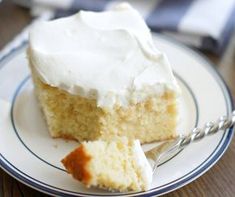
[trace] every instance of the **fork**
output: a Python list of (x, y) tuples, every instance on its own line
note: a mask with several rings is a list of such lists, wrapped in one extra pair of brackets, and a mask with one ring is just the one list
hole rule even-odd
[(154, 174), (158, 166), (164, 161), (171, 156), (176, 154), (182, 150), (187, 147), (193, 142), (197, 142), (203, 139), (204, 137), (217, 133), (218, 131), (225, 130), (234, 126), (235, 122), (235, 110), (228, 116), (222, 116), (215, 122), (207, 122), (203, 128), (195, 127), (189, 134), (185, 135), (181, 135), (177, 138), (173, 140), (167, 141), (158, 146), (151, 149), (145, 152), (145, 154), (153, 170), (153, 174)]

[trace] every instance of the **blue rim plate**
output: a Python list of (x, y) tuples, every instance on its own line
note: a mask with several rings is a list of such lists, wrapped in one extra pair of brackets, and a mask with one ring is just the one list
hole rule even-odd
[[(179, 188), (189, 183), (199, 177), (214, 165), (218, 161), (225, 151), (231, 141), (234, 132), (233, 128), (209, 137), (202, 141), (192, 145), (161, 165), (156, 173), (151, 189), (145, 192), (123, 193), (110, 193), (102, 190), (85, 188), (79, 183), (68, 176), (60, 163), (60, 159), (78, 144), (74, 142), (66, 142), (60, 139), (51, 139), (49, 135), (40, 111), (33, 93), (33, 87), (29, 73), (25, 51), (28, 43), (23, 43), (20, 47), (10, 52), (7, 56), (0, 60), (0, 107), (1, 111), (0, 118), (0, 165), (2, 169), (18, 180), (27, 185), (45, 193), (60, 196), (142, 196), (162, 195)], [(184, 46), (168, 38), (158, 34), (154, 34), (153, 37), (158, 48), (166, 53), (172, 65), (176, 77), (182, 90), (182, 97), (180, 101), (181, 113), (181, 117), (178, 129), (182, 131), (188, 131), (196, 126), (202, 126), (206, 121), (215, 120), (221, 115), (229, 114), (233, 110), (233, 105), (231, 95), (225, 83), (219, 74), (214, 68), (212, 64), (199, 54)], [(148, 145), (144, 145), (144, 149)]]

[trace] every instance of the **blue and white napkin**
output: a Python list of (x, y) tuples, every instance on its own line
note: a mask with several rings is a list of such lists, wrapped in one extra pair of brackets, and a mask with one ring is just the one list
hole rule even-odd
[[(128, 2), (142, 14), (152, 31), (160, 32), (168, 35), (190, 46), (211, 51), (217, 54), (222, 54), (230, 40), (235, 26), (235, 0), (123, 0)], [(88, 10), (101, 11), (109, 8), (120, 2), (119, 0), (27, 0), (23, 2), (30, 2), (31, 12), (33, 16), (43, 16), (46, 12), (46, 16), (50, 15), (54, 17), (66, 16), (74, 13), (81, 9)]]
[[(235, 0), (126, 0), (142, 14), (152, 31), (161, 32), (169, 35), (186, 44), (201, 49), (205, 49), (220, 54), (224, 51), (232, 35), (235, 24)], [(58, 16), (71, 14), (81, 9), (99, 11), (107, 9), (120, 1), (116, 0), (32, 0), (32, 14), (38, 15), (45, 11), (52, 10)]]

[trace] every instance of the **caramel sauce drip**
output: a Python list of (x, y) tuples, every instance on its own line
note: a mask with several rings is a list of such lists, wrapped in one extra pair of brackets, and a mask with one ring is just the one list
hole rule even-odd
[(84, 184), (88, 184), (92, 177), (88, 170), (86, 169), (87, 165), (91, 159), (91, 156), (87, 154), (85, 150), (83, 145), (80, 146), (70, 153), (61, 161), (67, 170), (70, 175), (71, 173), (73, 177), (78, 180), (83, 182)]

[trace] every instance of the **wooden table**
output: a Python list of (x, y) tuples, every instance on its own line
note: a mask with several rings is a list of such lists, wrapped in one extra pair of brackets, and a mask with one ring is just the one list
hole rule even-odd
[[(205, 174), (196, 180), (180, 189), (172, 192), (164, 196), (177, 197), (187, 196), (206, 197), (214, 197), (218, 196), (227, 197), (231, 197), (235, 196), (235, 140), (233, 140), (227, 151), (217, 164), (216, 164)], [(27, 9), (20, 8), (14, 5), (10, 2), (3, 1), (0, 5), (0, 49), (12, 39), (15, 35), (21, 31), (23, 27), (27, 25), (31, 20), (30, 14)], [(227, 83), (231, 91), (234, 98), (235, 98), (235, 35), (228, 48), (222, 57), (217, 57), (214, 55), (206, 53), (205, 55), (213, 62), (216, 64), (219, 71), (222, 75)], [(24, 185), (8, 175), (4, 171), (0, 169), (0, 196), (8, 197), (13, 196), (19, 197), (20, 196), (48, 196)]]

